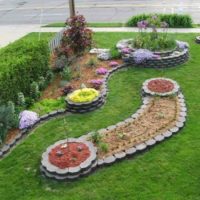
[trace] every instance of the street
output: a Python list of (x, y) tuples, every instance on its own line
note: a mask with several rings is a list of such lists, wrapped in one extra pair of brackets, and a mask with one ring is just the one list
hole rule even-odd
[[(137, 14), (144, 13), (170, 13), (191, 14), (195, 23), (200, 23), (200, 0), (134, 0), (112, 0), (108, 1), (104, 0), (99, 1), (95, 0), (75, 0), (76, 7), (76, 11), (81, 14), (85, 16), (88, 22), (125, 22), (130, 17)], [(0, 25), (17, 24), (45, 24), (55, 22), (61, 22), (65, 20), (69, 15), (68, 0), (13, 0), (8, 1), (6, 0), (0, 0)]]

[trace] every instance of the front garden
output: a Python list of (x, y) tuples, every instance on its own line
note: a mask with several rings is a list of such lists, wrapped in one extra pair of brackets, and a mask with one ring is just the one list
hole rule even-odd
[[(182, 65), (167, 69), (163, 68), (159, 69), (145, 68), (131, 66), (123, 69), (112, 74), (108, 82), (108, 88), (109, 92), (106, 98), (106, 103), (100, 108), (92, 112), (81, 114), (74, 114), (60, 115), (41, 124), (35, 129), (19, 144), (13, 149), (11, 153), (0, 161), (0, 195), (5, 199), (85, 199), (179, 199), (198, 199), (200, 195), (199, 190), (198, 177), (200, 177), (199, 170), (199, 146), (198, 141), (200, 138), (198, 133), (199, 117), (199, 101), (200, 95), (199, 86), (200, 61), (198, 57), (200, 51), (200, 47), (194, 42), (195, 34), (170, 34), (170, 37), (183, 41), (188, 42), (190, 46), (190, 58), (188, 62)], [(99, 169), (87, 177), (82, 178), (74, 182), (59, 182), (47, 179), (42, 175), (39, 167), (42, 153), (51, 145), (58, 141), (71, 137), (76, 138), (86, 134), (92, 131), (96, 131), (117, 123), (129, 117), (136, 111), (141, 104), (141, 97), (140, 97), (142, 85), (146, 80), (154, 77), (166, 77), (176, 81), (179, 85), (185, 97), (188, 111), (188, 115), (186, 125), (179, 134), (159, 145), (149, 151), (119, 162), (109, 167)], [(97, 48), (112, 48), (119, 40), (132, 38), (136, 34), (132, 33), (95, 33), (94, 38)], [(150, 107), (156, 107), (161, 109), (160, 105), (164, 105), (159, 113), (158, 119), (164, 124), (166, 119), (172, 120), (177, 113), (169, 112), (165, 106), (175, 107), (175, 97), (157, 99)], [(155, 92), (168, 92), (172, 90), (174, 86), (166, 80), (164, 86), (168, 83), (168, 87), (156, 87), (153, 81), (148, 88)], [(109, 61), (100, 61), (97, 66), (89, 68), (90, 71), (95, 71), (99, 68), (100, 73), (113, 69), (109, 67)], [(46, 110), (42, 110), (41, 115), (52, 111), (56, 109), (65, 108), (67, 103), (59, 98), (54, 98), (61, 103), (50, 109), (47, 102)], [(78, 84), (72, 83), (73, 88), (84, 90), (87, 84), (99, 84), (98, 81), (87, 83), (82, 79)], [(102, 158), (103, 154), (109, 154), (108, 148), (105, 144), (109, 143), (110, 139), (104, 137), (99, 148), (104, 149), (99, 156)], [(54, 84), (54, 88), (50, 86), (41, 94), (47, 97), (52, 97), (60, 86), (55, 89), (56, 84)], [(124, 133), (121, 129), (118, 133), (118, 141), (124, 142), (124, 138), (129, 137), (127, 129)], [(31, 34), (22, 40), (33, 41), (37, 40), (37, 34)], [(40, 101), (32, 104), (32, 111), (43, 109), (43, 105), (38, 109), (37, 105)], [(43, 34), (46, 44), (52, 36), (51, 34)], [(144, 124), (147, 121), (144, 114), (138, 123)], [(138, 128), (137, 123), (132, 125), (134, 129)], [(169, 117), (164, 119), (163, 112)], [(142, 128), (136, 132), (145, 132)], [(83, 100), (78, 97), (78, 103)], [(63, 74), (58, 73), (58, 78)], [(111, 131), (110, 138), (114, 132)], [(104, 75), (100, 75), (102, 80)], [(13, 45), (10, 45), (11, 50)], [(102, 70), (102, 63), (104, 67)], [(158, 81), (159, 85), (161, 80)]]

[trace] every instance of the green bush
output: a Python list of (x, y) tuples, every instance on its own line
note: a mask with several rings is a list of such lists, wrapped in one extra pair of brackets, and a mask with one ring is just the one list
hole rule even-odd
[(4, 105), (0, 106), (0, 145), (3, 142), (9, 129), (13, 128), (17, 126), (17, 116), (15, 112), (15, 108), (14, 103), (10, 101), (7, 105)]
[[(170, 28), (191, 28), (193, 23), (192, 19), (189, 15), (177, 14), (156, 14), (160, 19), (162, 21), (163, 21), (167, 22)], [(154, 15), (154, 14), (139, 14), (141, 15), (137, 15), (130, 18), (126, 24), (129, 27), (135, 27), (137, 26), (137, 22), (144, 20), (146, 20), (150, 17)]]
[(30, 92), (30, 86), (33, 81), (38, 82), (41, 76), (46, 77), (46, 74), (49, 69), (48, 65), (49, 59), (49, 52), (48, 43), (45, 41), (33, 41), (21, 40), (1, 50), (0, 51), (0, 96), (1, 102), (5, 103), (10, 100), (17, 103), (17, 93), (22, 92), (26, 96), (28, 96)]
[(111, 58), (114, 59), (118, 59), (122, 56), (121, 55), (116, 47), (117, 46), (113, 46), (110, 50)]
[(34, 100), (38, 100), (40, 96), (40, 94), (39, 87), (37, 82), (33, 82), (30, 87), (30, 97)]

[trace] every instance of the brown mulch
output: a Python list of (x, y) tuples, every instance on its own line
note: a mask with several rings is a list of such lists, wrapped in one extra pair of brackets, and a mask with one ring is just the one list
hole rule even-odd
[(155, 79), (157, 80), (153, 80), (149, 82), (147, 88), (148, 86), (148, 89), (154, 92), (163, 93), (169, 92), (173, 90), (174, 89), (174, 85), (171, 81), (160, 79)]
[(150, 139), (161, 133), (174, 126), (177, 118), (178, 117), (179, 105), (177, 97), (171, 98), (166, 97), (162, 98), (153, 98), (150, 104), (138, 118), (131, 123), (115, 128), (115, 130), (107, 132), (108, 133), (103, 134), (102, 142), (103, 142), (109, 145), (109, 149), (107, 153), (103, 152), (98, 148), (98, 157), (103, 158), (125, 150)]
[(13, 141), (15, 137), (19, 134), (20, 130), (16, 128), (17, 129), (13, 129), (9, 130), (6, 136), (5, 142), (3, 143), (8, 144)]

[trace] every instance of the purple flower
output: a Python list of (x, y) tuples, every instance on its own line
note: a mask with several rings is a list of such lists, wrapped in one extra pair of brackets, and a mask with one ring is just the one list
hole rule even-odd
[(109, 64), (110, 67), (117, 67), (119, 65), (118, 62), (114, 61), (111, 61)]
[(131, 49), (127, 47), (125, 48), (123, 48), (121, 52), (124, 54), (129, 54), (131, 51)]
[(108, 71), (106, 68), (102, 67), (101, 67), (97, 69), (96, 72), (98, 75), (105, 75)]
[(101, 79), (95, 79), (91, 80), (88, 82), (92, 84), (92, 87), (96, 88), (94, 89), (99, 89), (102, 84), (103, 84), (103, 80)]
[(146, 20), (142, 20), (144, 21), (140, 21), (137, 23), (137, 27), (140, 29), (146, 29), (148, 25), (148, 21)]
[(150, 60), (150, 59), (154, 58), (155, 55), (153, 54), (154, 53), (146, 49), (140, 49), (136, 50), (133, 54), (134, 60), (136, 64), (140, 64), (146, 61), (146, 60)]
[(31, 111), (25, 110), (19, 114), (19, 120), (20, 118), (19, 127), (21, 129), (28, 128), (28, 127), (33, 125), (38, 121), (39, 117), (37, 113)]
[(187, 49), (189, 48), (189, 44), (187, 42), (179, 41), (177, 40), (176, 42), (179, 49), (184, 49), (182, 50)]

